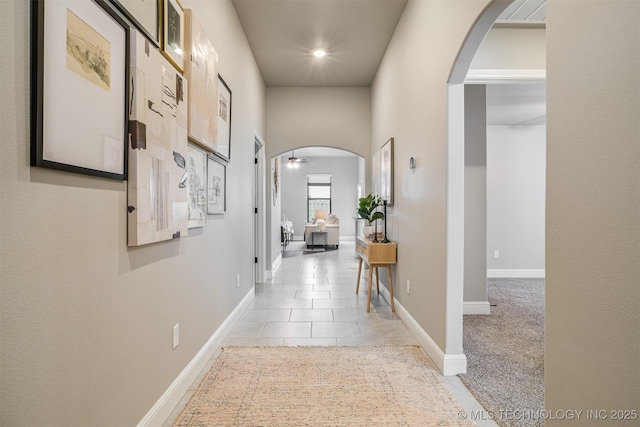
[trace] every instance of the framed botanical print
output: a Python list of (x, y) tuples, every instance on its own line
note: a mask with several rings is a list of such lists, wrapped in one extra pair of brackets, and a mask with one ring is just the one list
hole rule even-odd
[(214, 151), (217, 135), (217, 114), (218, 82), (217, 73), (218, 55), (212, 43), (191, 10), (185, 10), (186, 36), (185, 76), (189, 82), (188, 127), (189, 139), (209, 151)]
[(222, 214), (226, 212), (226, 165), (216, 159), (212, 156), (208, 156), (207, 178), (207, 214)]
[(232, 102), (232, 92), (220, 75), (218, 75), (218, 123), (217, 142), (214, 148), (214, 153), (226, 161), (230, 160), (231, 128)]
[(32, 0), (32, 98), (31, 165), (121, 180), (126, 179), (127, 173), (125, 150), (128, 136), (127, 122), (128, 110), (127, 106), (129, 65), (129, 25), (104, 0), (95, 0), (79, 2), (74, 0), (44, 1)]
[(389, 206), (393, 205), (393, 178), (394, 172), (393, 168), (394, 160), (394, 138), (390, 138), (381, 148), (380, 179), (380, 196), (382, 199), (387, 201), (387, 205)]
[(160, 24), (161, 20), (161, 0), (112, 0), (117, 7), (127, 16), (144, 35), (158, 47), (160, 46), (161, 36), (161, 28)]
[(184, 71), (185, 32), (185, 15), (183, 7), (178, 0), (163, 0), (163, 21), (162, 44), (162, 50), (165, 55), (170, 61), (180, 72)]

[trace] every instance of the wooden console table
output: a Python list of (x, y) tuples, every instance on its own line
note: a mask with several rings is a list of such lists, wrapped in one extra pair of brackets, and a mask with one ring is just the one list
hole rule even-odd
[(370, 312), (370, 302), (371, 298), (373, 269), (376, 269), (377, 290), (379, 295), (379, 267), (386, 267), (387, 269), (390, 297), (391, 312), (395, 312), (394, 298), (393, 293), (393, 284), (391, 270), (391, 265), (397, 263), (397, 247), (396, 243), (378, 243), (362, 237), (357, 237), (356, 242), (356, 253), (360, 256), (358, 271), (356, 289), (356, 294), (358, 294), (363, 261), (369, 264), (369, 279), (368, 288), (367, 307), (366, 311)]

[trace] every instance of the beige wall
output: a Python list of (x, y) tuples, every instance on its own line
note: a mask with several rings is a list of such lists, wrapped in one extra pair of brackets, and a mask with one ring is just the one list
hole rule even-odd
[[(395, 271), (396, 297), (423, 329), (444, 353), (458, 352), (459, 348), (451, 348), (445, 339), (447, 226), (448, 80), (458, 53), (470, 29), (489, 1), (410, 1), (407, 5), (376, 76), (372, 89), (372, 129), (371, 152), (377, 152), (383, 143), (391, 137), (395, 137), (395, 165), (394, 206), (389, 209), (388, 227), (392, 240), (398, 241), (398, 263)], [(416, 158), (417, 166), (413, 172), (408, 168), (410, 156)], [(405, 282), (411, 280), (411, 295), (406, 294)], [(458, 338), (461, 350), (461, 332)], [(460, 306), (462, 300), (460, 288)]]
[(322, 146), (344, 149), (368, 158), (369, 152), (369, 139), (371, 125), (370, 110), (370, 89), (365, 87), (327, 88), (314, 87), (302, 88), (291, 88), (273, 87), (267, 89), (267, 137), (268, 141), (267, 156), (271, 157), (299, 147)]
[[(1, 82), (0, 255), (1, 425), (132, 425), (140, 420), (252, 286), (252, 204), (253, 165), (239, 161), (253, 157), (253, 133), (268, 134), (265, 118), (266, 91), (230, 1), (183, 1), (197, 11), (220, 55), (220, 72), (233, 90), (232, 160), (228, 170), (229, 212), (187, 238), (137, 249), (126, 249), (126, 189), (123, 183), (29, 167), (28, 3), (15, 0), (3, 3), (0, 42), (3, 54)], [(547, 299), (546, 408), (551, 409), (637, 409), (640, 398), (640, 235), (638, 54), (639, 6), (637, 0), (593, 0), (575, 8), (572, 1), (548, 0), (548, 48)], [(463, 39), (488, 0), (431, 1), (410, 0), (371, 90), (370, 149), (357, 145), (351, 150), (372, 158), (388, 137), (396, 137), (396, 205), (390, 209), (390, 236), (399, 243), (399, 263), (395, 271), (396, 297), (441, 349), (445, 351), (447, 153), (447, 79)], [(318, 144), (285, 143), (276, 136), (268, 157), (296, 146)], [(171, 326), (181, 324), (181, 345), (171, 351)], [(415, 173), (407, 167), (411, 155), (418, 160)], [(403, 283), (412, 280), (412, 295), (405, 294)], [(241, 288), (233, 287), (237, 273), (241, 274)]]
[[(546, 326), (545, 405), (550, 410), (574, 409), (640, 410), (640, 52), (640, 3), (636, 0), (594, 0), (581, 3), (578, 9), (573, 1), (551, 0), (547, 2), (547, 111), (548, 115), (547, 142)], [(608, 411), (605, 423), (583, 419), (579, 422), (548, 421), (546, 425), (640, 425), (638, 419), (626, 422), (613, 419)]]
[(526, 69), (533, 70), (546, 68), (546, 32), (544, 28), (492, 28), (487, 34), (471, 63), (470, 69), (486, 69), (490, 70), (503, 69)]
[[(133, 249), (126, 248), (126, 183), (38, 168), (29, 167), (29, 2), (14, 0), (3, 2), (0, 42), (2, 53), (0, 135), (0, 189), (1, 377), (1, 425), (45, 426), (136, 425), (252, 287), (253, 257), (252, 215), (254, 130), (265, 134), (265, 87), (230, 1), (206, 1), (184, 0), (183, 5), (194, 9), (220, 54), (219, 71), (233, 91), (232, 152), (227, 174), (228, 213), (223, 217), (210, 217), (207, 226), (181, 239)], [(172, 351), (171, 330), (176, 323), (180, 323), (180, 346)], [(236, 274), (240, 274), (241, 287), (235, 288)]]

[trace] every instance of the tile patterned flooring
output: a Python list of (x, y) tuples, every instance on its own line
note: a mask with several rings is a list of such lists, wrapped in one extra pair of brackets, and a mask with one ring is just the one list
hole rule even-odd
[(225, 345), (283, 345), (288, 346), (311, 345), (418, 345), (416, 341), (382, 296), (377, 294), (374, 286), (371, 299), (371, 312), (366, 312), (367, 291), (366, 278), (362, 279), (359, 294), (355, 293), (358, 263), (353, 242), (342, 242), (338, 250), (329, 250), (303, 254), (296, 249), (302, 247), (301, 242), (292, 242), (285, 253), (298, 255), (285, 257), (273, 279), (264, 284), (256, 285), (256, 298), (225, 340)]
[[(363, 271), (359, 293), (355, 293), (358, 263), (354, 241), (341, 241), (338, 250), (303, 252), (303, 242), (292, 242), (287, 249), (284, 257), (272, 280), (256, 285), (254, 300), (224, 340), (223, 345), (296, 346), (316, 345), (320, 346), (331, 345), (347, 346), (360, 345), (418, 345), (418, 343), (396, 314), (392, 312), (388, 302), (372, 288), (370, 313), (366, 313), (367, 293), (367, 275)], [(481, 408), (457, 377), (442, 377), (467, 412)], [(164, 425), (170, 426), (216, 358), (216, 354)], [(480, 426), (496, 424), (476, 423)]]

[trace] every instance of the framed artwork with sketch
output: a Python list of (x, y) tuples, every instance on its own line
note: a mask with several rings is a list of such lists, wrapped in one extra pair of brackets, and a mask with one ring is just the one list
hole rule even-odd
[(213, 156), (208, 156), (207, 179), (207, 214), (224, 214), (226, 211), (226, 165), (219, 161)]
[(32, 66), (31, 133), (31, 165), (121, 180), (127, 177), (125, 149), (127, 140), (129, 55), (129, 25), (109, 4), (101, 0), (79, 2), (74, 0), (44, 1), (33, 0), (31, 4), (33, 13), (31, 62)]
[(218, 74), (218, 106), (217, 141), (214, 150), (215, 154), (222, 158), (224, 161), (230, 161), (231, 129), (232, 107), (232, 93), (229, 87), (222, 77)]
[(163, 21), (162, 44), (162, 49), (163, 53), (169, 60), (180, 72), (184, 72), (185, 32), (185, 12), (179, 0), (163, 0)]

